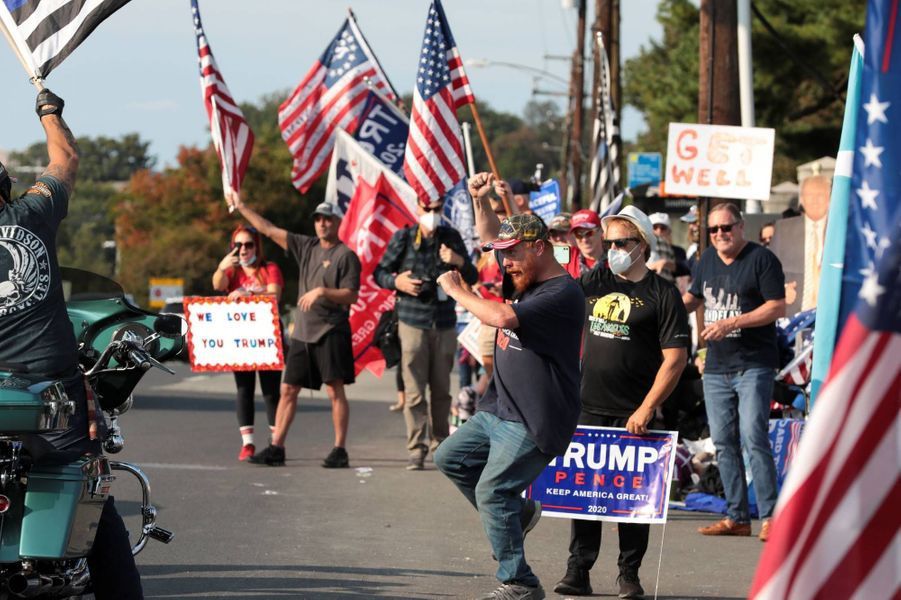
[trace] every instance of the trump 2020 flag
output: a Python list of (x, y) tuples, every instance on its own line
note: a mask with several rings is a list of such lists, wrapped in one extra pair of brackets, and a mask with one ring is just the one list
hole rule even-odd
[(456, 114), (456, 109), (475, 101), (440, 0), (433, 0), (428, 14), (414, 92), (410, 130), (405, 151), (404, 169), (407, 180), (417, 193), (420, 203), (427, 204), (440, 198), (466, 176), (461, 129)]
[(8, 39), (31, 77), (42, 80), (84, 41), (99, 24), (130, 0), (4, 0), (0, 10), (0, 22)]
[(397, 96), (351, 13), (324, 52), (292, 93), (279, 107), (278, 119), (283, 138), (293, 156), (292, 183), (302, 193), (306, 192), (318, 176), (328, 168), (337, 129), (354, 132), (371, 84), (394, 102)]
[(200, 83), (205, 106), (210, 122), (210, 126), (213, 143), (220, 160), (223, 188), (225, 192), (231, 191), (239, 192), (252, 152), (254, 136), (241, 111), (233, 99), (222, 77), (212, 53), (202, 26), (197, 0), (191, 0), (192, 11), (199, 57)]
[(896, 131), (901, 118), (901, 38), (898, 34), (898, 0), (871, 0), (868, 5), (865, 48), (853, 162), (852, 191), (842, 293), (843, 309), (857, 301), (845, 323), (830, 369), (805, 431), (800, 448), (778, 502), (770, 536), (756, 572), (750, 595), (754, 599), (898, 598), (901, 593), (898, 566), (901, 544), (898, 523), (898, 508), (901, 504), (901, 464), (899, 460), (901, 377), (901, 219), (901, 138)]

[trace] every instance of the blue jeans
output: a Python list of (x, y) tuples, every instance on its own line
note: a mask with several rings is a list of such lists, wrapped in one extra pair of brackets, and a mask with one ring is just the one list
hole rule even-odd
[(523, 532), (520, 517), (524, 502), (521, 493), (542, 471), (553, 458), (539, 450), (522, 423), (502, 420), (492, 414), (479, 411), (460, 428), (441, 443), (434, 455), (435, 464), (459, 489), (478, 511), (487, 536), (498, 562), (497, 579), (504, 583), (515, 583), (530, 586), (537, 586), (539, 581), (524, 559)]
[(704, 373), (703, 384), (706, 408), (711, 436), (715, 446), (720, 474), (723, 482), (727, 503), (727, 516), (735, 522), (747, 524), (750, 520), (746, 476), (741, 448), (745, 447), (748, 451), (760, 518), (764, 519), (772, 516), (777, 497), (776, 472), (768, 435), (768, 424), (775, 371), (769, 368), (759, 367), (733, 373)]

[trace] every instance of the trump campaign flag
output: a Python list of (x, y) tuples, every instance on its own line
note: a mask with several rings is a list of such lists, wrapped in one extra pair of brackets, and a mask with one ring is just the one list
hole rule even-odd
[(130, 0), (4, 0), (0, 10), (0, 25), (29, 75), (35, 79), (43, 79), (88, 37), (99, 24)]
[(475, 101), (440, 0), (433, 0), (428, 14), (414, 93), (410, 130), (405, 151), (404, 166), (407, 181), (415, 189), (420, 202), (427, 203), (437, 200), (466, 176), (461, 128), (456, 116), (456, 109)]
[(370, 90), (361, 113), (357, 127), (353, 132), (353, 137), (365, 149), (398, 176), (403, 177), (403, 159), (405, 146), (409, 131), (409, 119), (380, 92)]
[(197, 0), (191, 0), (191, 5), (199, 58), (200, 84), (205, 107), (210, 123), (210, 129), (214, 147), (220, 160), (223, 190), (239, 192), (252, 152), (254, 136), (239, 107), (232, 97), (221, 75), (206, 38), (201, 21)]
[(896, 0), (870, 0), (867, 13), (866, 38), (853, 161), (852, 190), (842, 286), (842, 309), (857, 301), (847, 318), (826, 380), (805, 431), (800, 448), (778, 502), (770, 537), (759, 563), (750, 594), (753, 599), (798, 598), (897, 598), (901, 592), (897, 561), (901, 552), (897, 512), (901, 502), (901, 468), (899, 460), (901, 377), (901, 213), (898, 208), (901, 195), (901, 139), (896, 130), (901, 118), (901, 41)]
[(301, 193), (306, 192), (314, 180), (327, 169), (337, 129), (354, 130), (368, 94), (368, 83), (384, 93), (393, 101), (397, 96), (376, 58), (368, 45), (351, 12), (327, 48), (289, 97), (280, 105), (278, 119), (283, 138), (293, 157), (292, 182)]

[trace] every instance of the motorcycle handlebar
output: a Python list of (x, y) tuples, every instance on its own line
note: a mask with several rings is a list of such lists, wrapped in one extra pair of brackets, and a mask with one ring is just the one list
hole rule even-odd
[(128, 356), (135, 365), (143, 371), (148, 371), (152, 366), (151, 358), (143, 351), (135, 349), (128, 350)]

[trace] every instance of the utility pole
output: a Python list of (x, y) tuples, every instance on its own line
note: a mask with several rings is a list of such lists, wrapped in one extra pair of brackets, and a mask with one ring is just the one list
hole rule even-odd
[(586, 21), (586, 8), (587, 0), (578, 0), (577, 39), (577, 46), (573, 56), (573, 95), (574, 99), (570, 158), (572, 167), (573, 184), (572, 191), (572, 206), (573, 210), (581, 209), (582, 183), (582, 165), (583, 147), (582, 143), (584, 100), (584, 68)]

